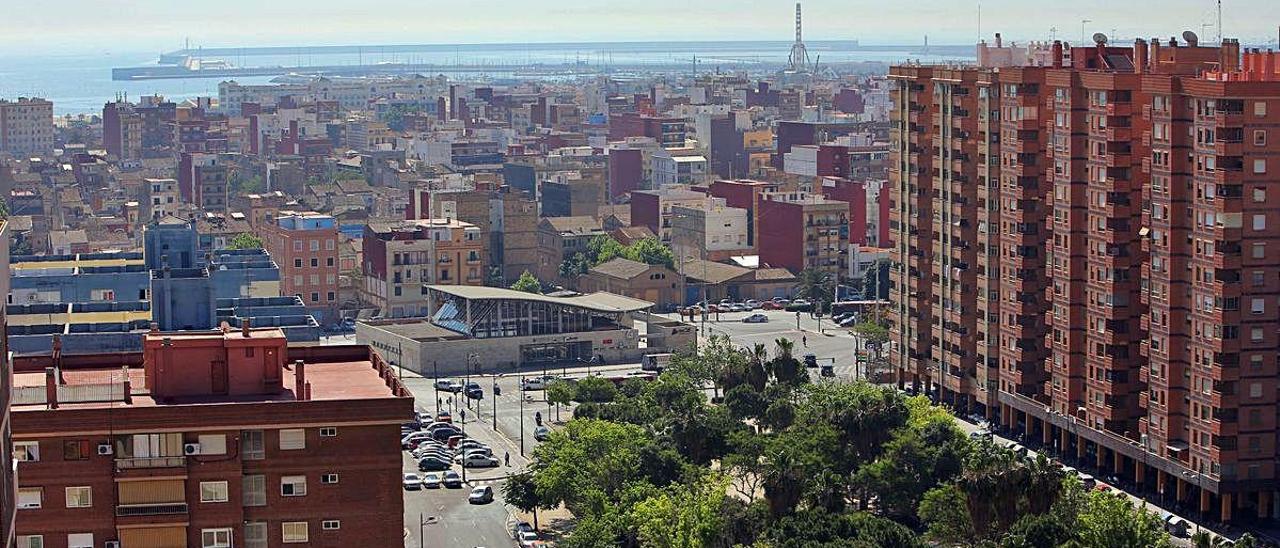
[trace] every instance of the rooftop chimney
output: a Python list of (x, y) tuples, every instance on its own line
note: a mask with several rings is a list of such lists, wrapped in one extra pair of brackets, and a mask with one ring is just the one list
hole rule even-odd
[(1162, 46), (1161, 41), (1157, 38), (1153, 38), (1150, 43), (1149, 54), (1149, 68), (1151, 73), (1160, 73), (1160, 68), (1162, 60), (1160, 53)]
[(46, 387), (46, 402), (49, 409), (58, 409), (58, 388), (57, 375), (54, 367), (46, 367), (45, 371), (46, 375), (45, 383)]
[(246, 338), (250, 338), (251, 324), (251, 320), (248, 316), (242, 319), (242, 336)]
[(307, 385), (305, 373), (305, 365), (304, 361), (299, 359), (295, 361), (294, 367), (295, 385), (294, 392), (296, 400), (308, 400)]
[(1148, 58), (1148, 49), (1146, 41), (1141, 38), (1135, 39), (1134, 52), (1134, 65), (1136, 73), (1141, 74), (1146, 71)]
[(1064, 50), (1062, 41), (1058, 40), (1054, 40), (1052, 47), (1052, 66), (1055, 68), (1062, 68), (1063, 64), (1063, 60)]
[(1220, 66), (1222, 72), (1227, 73), (1238, 71), (1240, 67), (1240, 45), (1238, 40), (1234, 39), (1224, 39), (1220, 49)]
[(1001, 33), (997, 32), (996, 34), (995, 32), (995, 47), (999, 48), (1002, 47), (1002, 38)]

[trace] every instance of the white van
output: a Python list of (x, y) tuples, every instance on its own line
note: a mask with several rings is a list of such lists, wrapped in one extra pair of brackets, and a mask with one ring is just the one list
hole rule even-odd
[(641, 366), (641, 370), (659, 372), (666, 368), (669, 365), (672, 355), (671, 353), (656, 353), (646, 355), (642, 357)]

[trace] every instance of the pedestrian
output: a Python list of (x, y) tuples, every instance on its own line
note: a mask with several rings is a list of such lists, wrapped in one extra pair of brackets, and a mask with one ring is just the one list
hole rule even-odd
[(504, 456), (505, 466), (509, 467), (510, 465), (510, 456), (509, 452), (504, 452)]
[(802, 336), (802, 343), (804, 347), (807, 347), (807, 336)]

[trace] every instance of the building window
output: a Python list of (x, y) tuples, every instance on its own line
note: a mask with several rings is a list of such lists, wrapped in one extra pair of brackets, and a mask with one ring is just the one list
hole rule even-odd
[(334, 258), (330, 257), (326, 259), (326, 266), (329, 267), (333, 267), (335, 263)]
[(1266, 146), (1267, 140), (1267, 134), (1266, 130), (1255, 130), (1253, 135), (1254, 137), (1254, 146)]
[(261, 430), (246, 430), (241, 432), (241, 452), (243, 460), (261, 460), (265, 458), (265, 453), (264, 432)]
[(268, 548), (268, 531), (266, 522), (250, 522), (244, 524), (244, 548)]
[(1266, 226), (1266, 214), (1255, 214), (1252, 218), (1252, 222), (1253, 230), (1258, 231), (1265, 230)]
[(340, 520), (322, 520), (322, 529), (327, 530), (340, 530)]
[(1261, 117), (1266, 116), (1267, 112), (1267, 103), (1264, 101), (1258, 101), (1254, 103), (1254, 110), (1255, 116)]
[(232, 533), (230, 528), (218, 528), (216, 529), (202, 529), (201, 533), (202, 541), (202, 548), (230, 548), (232, 545)]
[(94, 537), (92, 533), (72, 533), (67, 536), (67, 544), (68, 548), (94, 548)]
[(205, 503), (219, 503), (228, 502), (229, 498), (228, 481), (210, 481), (208, 482), (200, 482), (200, 502)]
[(320, 249), (320, 244), (318, 240), (310, 240), (310, 251), (319, 251)]
[(282, 543), (305, 543), (309, 541), (308, 536), (308, 522), (282, 522)]
[(37, 441), (22, 441), (18, 442), (14, 442), (14, 460), (21, 462), (36, 462), (40, 460), (39, 445)]
[(313, 269), (314, 268), (319, 266), (319, 259), (314, 257), (310, 259), (310, 265)]
[(333, 292), (327, 292), (327, 301), (331, 302), (335, 300), (335, 293)]
[(310, 296), (311, 298), (311, 302), (315, 303), (320, 301), (318, 292), (312, 292)]
[(1255, 242), (1252, 247), (1252, 258), (1259, 259), (1264, 259), (1266, 254), (1265, 247), (1265, 242)]
[(321, 480), (322, 484), (338, 484), (338, 474), (332, 473), (322, 474)]
[(90, 454), (89, 440), (68, 440), (64, 442), (64, 460), (81, 460), (88, 459)]
[(76, 487), (69, 487), (65, 488), (66, 500), (66, 508), (87, 508), (92, 506), (92, 491), (91, 487), (85, 486), (78, 486)]
[(332, 239), (327, 239), (325, 243), (325, 249), (328, 250), (334, 250), (335, 248), (335, 241)]
[(242, 479), (242, 505), (248, 507), (266, 506), (265, 475), (256, 474), (254, 475), (245, 475)]
[(227, 453), (226, 444), (226, 436), (223, 434), (216, 434), (214, 435), (199, 435), (197, 440), (200, 446), (200, 453), (203, 455), (224, 455)]
[(321, 427), (320, 430), (320, 437), (337, 437), (337, 427)]
[(305, 476), (283, 476), (281, 479), (281, 496), (292, 497), (305, 496), (307, 492)]
[(294, 264), (295, 268), (301, 268), (303, 263), (301, 258), (295, 258), (294, 260)]
[(303, 242), (300, 240), (296, 240), (294, 241), (293, 242), (293, 247), (294, 251), (299, 251), (297, 252), (303, 251)]
[(1267, 170), (1266, 163), (1266, 159), (1255, 159), (1253, 163), (1253, 174), (1265, 174)]
[(43, 537), (42, 535), (19, 535), (17, 538), (17, 548), (44, 548)]
[(280, 450), (300, 450), (305, 449), (306, 445), (305, 434), (305, 429), (282, 429), (280, 432)]
[(295, 287), (303, 285), (303, 281), (304, 279), (302, 275), (297, 275), (293, 276), (293, 282)]
[(17, 500), (17, 509), (37, 509), (42, 508), (43, 496), (43, 488), (39, 487), (23, 487), (18, 489)]

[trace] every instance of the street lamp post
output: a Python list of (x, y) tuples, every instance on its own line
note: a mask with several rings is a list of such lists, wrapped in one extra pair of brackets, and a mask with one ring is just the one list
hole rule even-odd
[(420, 548), (425, 548), (426, 545), (425, 540), (425, 525), (434, 524), (439, 520), (437, 516), (426, 517), (423, 513), (420, 513), (420, 518), (419, 522), (420, 528)]
[(439, 393), (439, 387), (438, 364), (437, 360), (433, 360), (433, 384), (436, 400), (436, 415), (439, 416), (441, 409), (441, 399)]
[(523, 381), (523, 379), (518, 387), (519, 393), (518, 392), (520, 420), (519, 418), (520, 428), (520, 453), (522, 457), (525, 455), (524, 444), (525, 437), (524, 434), (525, 427), (524, 422), (524, 404), (526, 393)]

